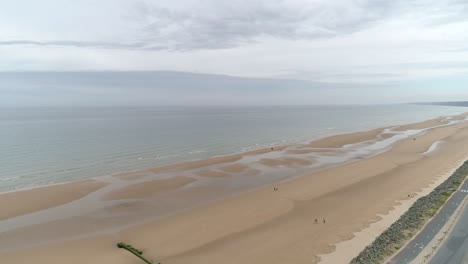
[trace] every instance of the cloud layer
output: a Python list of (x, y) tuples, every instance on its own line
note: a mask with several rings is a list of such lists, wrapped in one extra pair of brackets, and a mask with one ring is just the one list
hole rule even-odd
[(343, 1), (339, 3), (330, 1), (314, 2), (293, 1), (204, 1), (195, 3), (191, 8), (173, 9), (167, 6), (156, 6), (148, 4), (140, 4), (134, 17), (141, 21), (148, 43), (163, 43), (167, 48), (179, 50), (196, 49), (217, 49), (234, 47), (255, 41), (261, 38), (266, 37), (285, 39), (314, 39), (331, 37), (356, 31), (385, 16), (389, 8), (388, 1), (381, 1), (382, 4), (370, 3), (366, 1), (359, 2), (353, 1)]
[[(411, 0), (406, 1), (400, 0), (391, 1), (379, 0), (342, 0), (332, 1), (318, 0), (314, 1), (296, 0), (281, 1), (249, 0), (221, 1), (209, 0), (207, 1), (180, 1), (176, 4), (162, 1), (138, 2), (127, 2), (128, 10), (121, 10), (122, 15), (117, 17), (132, 25), (132, 33), (115, 27), (116, 34), (135, 36), (139, 39), (135, 41), (84, 40), (68, 38), (60, 40), (60, 35), (53, 39), (32, 39), (25, 35), (20, 39), (2, 39), (0, 45), (70, 46), (77, 47), (158, 50), (162, 49), (173, 50), (214, 49), (230, 48), (248, 44), (266, 38), (273, 38), (294, 40), (301, 39), (318, 39), (334, 37), (355, 32), (372, 26), (381, 21), (397, 16), (401, 17), (408, 16), (429, 25), (453, 23), (466, 20), (468, 5), (465, 1), (449, 0), (433, 1)], [(92, 24), (98, 21), (88, 21), (91, 27), (87, 29), (93, 31)], [(71, 20), (80, 18), (81, 14), (77, 13)], [(115, 21), (104, 21), (109, 24)], [(101, 8), (105, 7), (105, 2)]]
[[(280, 1), (250, 0), (218, 1), (214, 0), (196, 1), (185, 0), (176, 3), (165, 1), (155, 1), (143, 2), (126, 1), (122, 6), (121, 15), (111, 18), (125, 21), (133, 26), (124, 29), (116, 27), (122, 23), (117, 23), (115, 28), (116, 34), (123, 36), (119, 40), (99, 39), (98, 35), (103, 34), (102, 29), (106, 30), (113, 27), (98, 27), (94, 39), (84, 40), (73, 38), (61, 39), (59, 35), (52, 39), (33, 39), (26, 34), (17, 39), (1, 39), (0, 45), (72, 46), (77, 47), (158, 50), (164, 49), (171, 50), (215, 49), (230, 48), (248, 44), (266, 38), (274, 38), (294, 40), (301, 39), (318, 39), (334, 37), (352, 33), (372, 26), (386, 19), (397, 17), (409, 17), (429, 26), (454, 23), (467, 20), (468, 2), (460, 0), (397, 0), (393, 1), (379, 0), (338, 0), (334, 1), (320, 0), (311, 1), (303, 0), (284, 0)], [(93, 31), (93, 23), (112, 23), (116, 21), (105, 21), (107, 14), (103, 13), (103, 21), (81, 21), (83, 14), (77, 13), (70, 20), (76, 19), (85, 24), (89, 23), (89, 27), (73, 28), (69, 30), (86, 30)], [(105, 7), (112, 2), (103, 1), (97, 8), (106, 13)], [(125, 34), (139, 39), (125, 42)]]
[(255, 78), (246, 78), (218, 75), (200, 74), (173, 72), (15, 72), (13, 73), (0, 73), (0, 107), (47, 106), (142, 106), (169, 105), (301, 105), (334, 104), (373, 104), (403, 102), (432, 101), (459, 101), (468, 99), (468, 90), (464, 88), (468, 85), (468, 77), (457, 77), (457, 84), (453, 84), (451, 90), (439, 89), (453, 80), (441, 79), (433, 79), (429, 81), (415, 81), (411, 83), (405, 83), (397, 82), (378, 85), (370, 84), (330, 83), (298, 80)]
[(119, 0), (47, 0), (41, 1), (17, 0), (4, 3), (0, 11), (0, 71), (180, 71), (268, 78), (295, 79), (336, 85), (339, 89), (343, 89), (343, 84), (381, 87), (397, 83), (427, 80), (433, 78), (456, 78), (468, 74), (468, 15), (468, 2), (463, 0), (282, 0), (275, 1), (257, 0), (183, 0), (179, 1)]

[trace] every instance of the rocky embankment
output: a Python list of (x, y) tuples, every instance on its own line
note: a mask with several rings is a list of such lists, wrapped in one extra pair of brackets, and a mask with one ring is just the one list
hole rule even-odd
[(404, 242), (408, 241), (414, 234), (419, 229), (423, 226), (428, 219), (432, 217), (458, 187), (464, 181), (468, 174), (468, 160), (463, 165), (458, 168), (449, 178), (437, 187), (429, 194), (417, 200), (401, 217), (379, 236), (356, 257), (351, 262), (351, 264), (361, 264), (380, 263), (388, 256), (392, 254), (400, 248)]

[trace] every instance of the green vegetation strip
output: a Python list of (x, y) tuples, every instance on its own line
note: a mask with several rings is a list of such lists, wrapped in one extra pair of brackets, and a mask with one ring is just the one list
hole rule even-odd
[(418, 199), (403, 215), (368, 246), (355, 258), (351, 262), (351, 264), (363, 264), (382, 263), (386, 258), (390, 256), (403, 246), (430, 218), (436, 214), (439, 209), (464, 181), (468, 174), (468, 160), (463, 165), (458, 168), (449, 178), (437, 187), (429, 194)]
[[(148, 264), (155, 264), (153, 261), (149, 260), (143, 256), (143, 251), (139, 250), (135, 248), (130, 245), (126, 244), (122, 242), (121, 242), (117, 244), (118, 249), (119, 248), (123, 248), (127, 250), (135, 255), (141, 259)], [(156, 263), (159, 264), (161, 263)]]

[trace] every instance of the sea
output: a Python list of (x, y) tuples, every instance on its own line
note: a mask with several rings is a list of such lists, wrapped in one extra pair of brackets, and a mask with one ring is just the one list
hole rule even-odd
[(441, 116), (451, 116), (468, 112), (466, 107), (432, 105), (397, 104), (389, 105), (303, 106), (188, 106), (133, 107), (61, 108), (0, 108), (0, 193), (35, 187), (109, 175), (189, 161), (243, 152), (266, 147), (300, 143), (333, 135), (369, 130), (375, 128), (419, 122)]

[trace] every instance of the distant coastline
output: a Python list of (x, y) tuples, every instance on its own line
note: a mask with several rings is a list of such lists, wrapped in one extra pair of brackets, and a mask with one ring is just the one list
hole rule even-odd
[(411, 104), (420, 105), (431, 105), (448, 106), (453, 106), (468, 107), (468, 101), (452, 101), (448, 102), (421, 102), (413, 103)]

